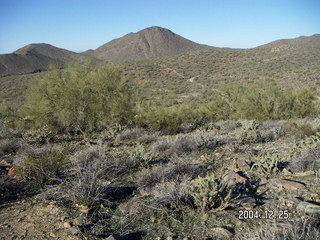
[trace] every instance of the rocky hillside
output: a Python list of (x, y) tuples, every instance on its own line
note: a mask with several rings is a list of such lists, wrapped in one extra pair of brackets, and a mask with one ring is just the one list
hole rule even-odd
[(191, 50), (202, 49), (207, 49), (212, 47), (195, 43), (176, 34), (167, 29), (159, 27), (150, 27), (135, 33), (130, 33), (120, 38), (111, 41), (99, 47), (95, 50), (90, 50), (83, 53), (85, 55), (108, 61), (126, 61), (147, 59), (180, 54)]
[(291, 39), (285, 39), (274, 41), (270, 43), (257, 47), (259, 49), (269, 49), (273, 52), (277, 52), (285, 50), (298, 50), (305, 49), (320, 48), (320, 34), (315, 34), (313, 35), (308, 37), (306, 36), (302, 36), (297, 38)]
[(58, 48), (48, 44), (30, 44), (10, 54), (6, 54), (0, 55), (0, 76), (14, 75), (21, 74), (38, 72), (44, 70), (51, 64), (56, 66), (61, 67), (67, 62), (76, 61), (84, 59), (84, 57), (78, 54), (64, 49)]

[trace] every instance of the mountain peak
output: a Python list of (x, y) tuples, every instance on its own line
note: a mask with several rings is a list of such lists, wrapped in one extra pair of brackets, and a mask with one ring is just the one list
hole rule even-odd
[(31, 52), (37, 52), (46, 49), (52, 49), (57, 48), (49, 44), (41, 43), (31, 43), (13, 52), (13, 53), (23, 55), (25, 55)]
[[(135, 33), (130, 33), (120, 38), (111, 41), (99, 47), (91, 53), (90, 51), (90, 56), (92, 56), (102, 60), (113, 61), (131, 61), (168, 56), (179, 54), (192, 50), (210, 48), (210, 47), (193, 42), (180, 36), (165, 28), (157, 26), (151, 26)], [(88, 53), (84, 53), (84, 55), (89, 55)]]

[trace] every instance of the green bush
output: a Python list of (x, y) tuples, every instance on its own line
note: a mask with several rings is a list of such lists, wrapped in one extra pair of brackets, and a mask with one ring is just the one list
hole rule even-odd
[(235, 85), (228, 85), (218, 88), (209, 106), (210, 110), (216, 113), (217, 119), (226, 119), (230, 118), (235, 119), (275, 120), (279, 119), (302, 118), (309, 116), (315, 116), (318, 112), (315, 102), (316, 91), (310, 88), (300, 89), (302, 90), (282, 89), (274, 84), (272, 83), (259, 83), (246, 87)]
[(133, 115), (133, 108), (131, 96), (128, 86), (121, 77), (119, 72), (115, 67), (109, 66), (96, 66), (89, 62), (82, 64), (74, 64), (70, 65), (64, 70), (59, 70), (52, 67), (43, 75), (35, 79), (30, 84), (26, 96), (26, 100), (20, 111), (23, 127), (33, 129), (45, 126), (49, 127), (53, 130), (60, 131), (64, 130), (69, 131), (87, 131), (100, 129), (111, 124), (118, 123), (124, 124), (131, 119)]
[(60, 150), (54, 151), (48, 151), (43, 153), (37, 154), (28, 154), (26, 158), (22, 162), (22, 163), (17, 166), (17, 175), (27, 182), (30, 182), (36, 185), (41, 186), (51, 182), (53, 180), (57, 179), (62, 172), (66, 166), (66, 156), (70, 148), (66, 147)]
[(170, 107), (140, 108), (136, 117), (136, 125), (142, 127), (149, 127), (154, 130), (170, 134), (179, 132), (183, 132), (189, 129), (193, 130), (200, 126), (204, 126), (211, 121), (247, 119), (250, 120), (273, 120), (301, 118), (317, 116), (319, 112), (316, 101), (316, 90), (309, 88), (299, 90), (287, 89), (283, 89), (272, 83), (264, 83), (254, 84), (247, 86), (242, 86), (234, 84), (225, 85), (212, 92), (212, 97), (206, 102), (187, 104), (178, 104)]
[(161, 107), (149, 109), (149, 111), (145, 109), (140, 109), (135, 119), (137, 126), (150, 128), (155, 131), (161, 131), (166, 134), (174, 134), (183, 131), (185, 127), (183, 123), (188, 123), (195, 126), (194, 127), (203, 125), (206, 121), (212, 120), (212, 113), (207, 109), (206, 105), (202, 104), (185, 104), (183, 105), (175, 105), (169, 108), (161, 108)]

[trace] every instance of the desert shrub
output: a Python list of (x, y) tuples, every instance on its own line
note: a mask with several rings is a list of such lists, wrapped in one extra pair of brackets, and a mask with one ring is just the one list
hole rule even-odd
[(194, 139), (189, 136), (191, 135), (187, 134), (180, 134), (178, 135), (177, 135), (175, 140), (173, 141), (172, 145), (169, 150), (170, 154), (173, 155), (171, 154), (181, 155), (193, 152), (193, 151), (197, 150)]
[(124, 131), (120, 134), (119, 134), (118, 138), (121, 140), (136, 140), (144, 134), (147, 132), (144, 129), (140, 128), (134, 128), (132, 129), (128, 129)]
[(16, 138), (11, 138), (7, 139), (0, 139), (0, 156), (16, 152), (20, 147), (20, 144), (18, 143)]
[(107, 153), (106, 148), (102, 145), (97, 146), (94, 146), (78, 153), (74, 156), (74, 160), (71, 164), (68, 171), (67, 171), (65, 179), (58, 189), (56, 196), (63, 199), (70, 200), (75, 203), (90, 205), (103, 198), (103, 191), (112, 183), (122, 177), (129, 172), (135, 169), (139, 165), (134, 159), (127, 157), (127, 151), (121, 155), (115, 156)]
[(313, 220), (301, 219), (299, 220), (291, 221), (287, 224), (282, 226), (277, 226), (276, 222), (267, 224), (263, 224), (259, 226), (255, 226), (254, 228), (249, 228), (245, 231), (240, 233), (237, 237), (237, 239), (256, 238), (256, 239), (267, 240), (302, 240), (300, 239), (307, 240), (320, 239), (320, 233), (319, 226), (317, 226), (317, 222)]
[(31, 194), (32, 190), (33, 192), (32, 186), (29, 185), (25, 182), (21, 181), (18, 179), (11, 176), (5, 175), (1, 174), (3, 175), (0, 175), (0, 203), (3, 200), (16, 196), (18, 196), (22, 194)]
[(139, 108), (135, 121), (136, 125), (142, 127), (148, 127), (157, 131), (161, 131), (166, 134), (173, 134), (181, 132), (189, 132), (201, 126), (206, 126), (207, 123), (222, 120), (236, 120), (240, 119), (257, 120), (273, 120), (310, 117), (318, 115), (319, 111), (316, 105), (316, 90), (309, 88), (299, 90), (283, 89), (272, 83), (260, 83), (247, 86), (232, 84), (224, 85), (213, 91), (207, 102), (178, 104), (168, 107)]
[(186, 176), (192, 178), (193, 178), (206, 171), (205, 167), (200, 165), (191, 164), (187, 161), (184, 159), (179, 158), (174, 161), (166, 165), (154, 166), (153, 168), (146, 170), (145, 171), (139, 181), (139, 185), (143, 187), (148, 187), (153, 186), (158, 183), (161, 182), (166, 182), (173, 181), (173, 180), (182, 176)]
[(211, 149), (212, 150), (219, 145), (223, 143), (218, 140), (217, 139), (215, 133), (209, 131), (205, 131), (199, 130), (190, 134), (190, 137), (194, 139), (197, 150), (207, 149)]
[(169, 149), (171, 147), (172, 143), (172, 141), (171, 141), (167, 138), (161, 138), (159, 139), (151, 146), (153, 154), (154, 153), (162, 153)]
[[(155, 131), (160, 131), (166, 134), (174, 134), (183, 131), (188, 131), (197, 127), (198, 126), (203, 124), (207, 121), (213, 117), (207, 109), (205, 105), (189, 104), (185, 104), (183, 105), (175, 105), (169, 108), (154, 108), (148, 111), (140, 110), (135, 119), (137, 126), (148, 127)], [(193, 125), (188, 127), (185, 125)]]
[(153, 207), (153, 209), (157, 209), (161, 213), (167, 214), (171, 211), (178, 211), (186, 205), (190, 198), (188, 193), (189, 183), (189, 179), (185, 177), (179, 178), (179, 177), (169, 182), (161, 182), (156, 184), (150, 191), (151, 196), (146, 202), (147, 205)]
[(121, 79), (119, 71), (115, 68), (110, 66), (105, 66), (99, 67), (88, 62), (83, 64), (74, 64), (70, 65), (63, 71), (51, 67), (46, 73), (33, 80), (30, 84), (26, 94), (26, 100), (20, 111), (21, 121), (22, 127), (34, 129), (40, 127), (47, 126), (52, 129), (60, 131), (64, 130), (71, 131), (87, 131), (99, 129), (114, 123), (125, 123), (131, 119), (133, 115), (133, 110), (132, 101), (129, 88), (123, 79)]
[(213, 128), (214, 128), (226, 133), (230, 132), (236, 129), (237, 128), (241, 127), (243, 125), (238, 121), (230, 120), (226, 120), (224, 121), (219, 121), (213, 124)]
[(319, 117), (314, 119), (313, 119), (310, 124), (311, 124), (313, 130), (317, 132), (320, 132), (320, 118)]
[(179, 131), (183, 133), (187, 133), (192, 131), (196, 129), (199, 125), (197, 122), (193, 121), (185, 121), (187, 122), (182, 122), (179, 128)]
[(138, 144), (132, 151), (130, 151), (129, 157), (132, 161), (136, 162), (140, 165), (146, 166), (149, 164), (150, 164), (154, 157), (154, 154), (151, 152), (147, 151), (145, 147), (142, 145)]
[(110, 139), (115, 139), (121, 132), (125, 131), (125, 126), (121, 124), (118, 123), (110, 125), (108, 128), (107, 128), (100, 132), (98, 138), (103, 141), (112, 140)]
[(302, 171), (319, 169), (320, 167), (320, 135), (318, 134), (319, 135), (312, 136), (300, 141), (300, 142), (296, 143), (292, 150), (292, 156), (290, 160), (289, 161), (289, 165), (292, 170), (297, 171)]
[(284, 124), (284, 129), (285, 133), (291, 136), (293, 136), (297, 139), (301, 139), (314, 135), (316, 132), (312, 125), (305, 120), (301, 122), (295, 121), (289, 121)]
[(141, 135), (138, 139), (138, 143), (143, 144), (149, 144), (153, 143), (157, 141), (159, 136), (157, 133), (149, 134), (148, 133)]
[(48, 127), (44, 126), (37, 129), (31, 130), (33, 129), (28, 130), (23, 133), (23, 139), (26, 143), (31, 144), (43, 144), (48, 143), (53, 141), (55, 136), (54, 132), (49, 129)]
[(258, 84), (254, 84), (247, 87), (236, 85), (226, 85), (218, 88), (213, 97), (212, 101), (209, 105), (210, 110), (217, 114), (217, 119), (226, 119), (230, 118), (235, 119), (252, 119), (261, 120), (299, 118), (315, 115), (318, 113), (315, 102), (316, 90), (308, 88), (295, 91), (291, 89), (282, 89), (271, 83), (260, 83)]
[(181, 134), (177, 135), (171, 146), (169, 150), (168, 150), (170, 155), (171, 155), (175, 154), (179, 156), (185, 154), (190, 153), (194, 151), (199, 151), (205, 149), (210, 149), (212, 150), (221, 143), (217, 140), (215, 134), (211, 132), (199, 130), (197, 131), (186, 134)]
[(18, 176), (20, 176), (24, 181), (33, 183), (40, 186), (51, 183), (58, 179), (62, 174), (66, 166), (66, 157), (69, 150), (68, 146), (58, 150), (51, 150), (41, 153), (31, 153), (26, 156), (17, 166), (16, 172)]
[(8, 130), (9, 129), (5, 127), (5, 122), (0, 120), (0, 156), (7, 154), (16, 152), (20, 147), (19, 139), (17, 139), (21, 136), (18, 134)]

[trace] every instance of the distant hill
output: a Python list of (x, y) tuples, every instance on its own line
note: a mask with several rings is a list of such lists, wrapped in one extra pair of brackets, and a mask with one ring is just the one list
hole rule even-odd
[[(151, 57), (142, 61), (125, 61), (118, 65), (122, 75), (137, 91), (142, 96), (160, 105), (164, 102), (169, 105), (176, 101), (180, 103), (191, 101), (195, 98), (199, 101), (205, 101), (206, 97), (212, 95), (212, 90), (224, 84), (235, 83), (244, 85), (264, 81), (273, 82), (284, 87), (302, 88), (306, 86), (314, 86), (320, 90), (320, 35), (275, 41), (252, 49), (238, 49), (209, 47), (197, 44), (176, 35), (168, 30), (156, 26), (137, 33), (131, 33), (122, 38), (114, 40), (95, 50), (86, 51), (85, 56), (95, 57), (101, 54), (101, 58), (105, 55), (105, 60), (113, 54), (118, 53), (109, 46), (121, 46), (127, 50), (120, 49), (122, 60), (128, 60), (135, 54), (137, 39), (141, 40), (143, 45), (147, 40), (142, 41), (143, 37), (150, 39), (155, 38), (149, 52), (150, 56), (155, 56), (160, 50), (160, 45), (163, 51), (170, 49), (180, 49), (176, 55), (157, 58)], [(23, 102), (23, 93), (27, 87), (29, 81), (35, 75), (40, 75), (44, 73), (27, 74), (45, 69), (49, 63), (57, 64), (62, 67), (65, 62), (85, 58), (79, 54), (45, 44), (32, 44), (18, 50), (11, 54), (0, 55), (0, 99), (10, 102)], [(110, 54), (108, 56), (103, 50), (106, 46)], [(162, 52), (162, 54), (173, 54), (173, 52)], [(167, 39), (176, 39), (171, 42)], [(139, 57), (144, 58), (145, 54)], [(122, 42), (126, 39), (127, 43)], [(191, 50), (193, 45), (195, 49)], [(167, 48), (163, 47), (168, 44)], [(176, 45), (172, 45), (174, 41)]]
[(62, 68), (65, 63), (73, 61), (79, 61), (85, 58), (79, 54), (60, 48), (58, 48), (48, 44), (30, 44), (10, 54), (6, 54), (0, 55), (0, 76), (13, 75), (19, 74), (32, 73), (44, 70), (51, 64)]
[[(287, 65), (287, 62), (296, 62), (288, 66), (293, 67), (297, 65), (301, 66), (302, 56), (304, 62), (308, 61), (308, 68), (319, 62), (320, 34), (316, 34), (309, 37), (300, 37), (292, 39), (287, 39), (279, 40), (251, 49), (227, 49), (211, 47), (206, 45), (198, 44), (180, 36), (167, 29), (159, 27), (150, 27), (135, 33), (130, 33), (120, 38), (111, 41), (101, 46), (94, 50), (89, 50), (79, 54), (47, 44), (31, 44), (19, 49), (13, 53), (0, 55), (0, 77), (21, 74), (33, 73), (45, 70), (50, 63), (62, 68), (67, 62), (74, 61), (81, 61), (87, 57), (100, 61), (113, 61), (128, 62), (140, 60), (148, 60), (150, 65), (155, 65), (156, 57), (164, 66), (168, 60), (161, 60), (162, 57), (168, 57), (172, 58), (173, 66), (178, 65), (180, 69), (174, 70), (177, 72), (198, 72), (198, 76), (203, 76), (206, 70), (211, 77), (213, 71), (215, 71), (221, 68), (215, 65), (222, 65), (229, 68), (221, 70), (220, 75), (230, 71), (235, 72), (238, 67), (241, 73), (244, 66), (240, 65), (244, 62), (251, 63), (243, 60), (243, 56), (247, 56), (249, 61), (253, 56), (248, 56), (252, 54), (258, 54), (261, 61), (265, 64), (273, 65), (276, 61), (285, 61), (280, 65)], [(173, 76), (182, 76), (166, 69), (162, 74), (173, 74)], [(266, 55), (263, 53), (276, 53), (279, 52), (280, 56)], [(240, 66), (234, 66), (228, 65), (233, 61)], [(270, 67), (265, 65), (265, 69)], [(193, 73), (189, 75), (193, 78)], [(150, 72), (147, 68), (145, 71)], [(178, 59), (176, 63), (174, 59)]]
[(294, 50), (316, 48), (320, 48), (320, 34), (314, 34), (316, 35), (308, 36), (302, 36), (297, 38), (277, 40), (267, 44), (257, 47), (259, 49), (269, 49), (273, 52), (277, 52), (287, 50)]
[(135, 33), (130, 33), (120, 38), (111, 41), (99, 47), (95, 50), (90, 50), (81, 54), (97, 58), (102, 60), (113, 61), (130, 61), (139, 60), (169, 56), (180, 54), (192, 50), (213, 48), (208, 46), (199, 44), (191, 41), (178, 35), (167, 29), (159, 27), (150, 27)]
[[(151, 99), (159, 104), (164, 101), (164, 92), (166, 97), (179, 95), (179, 102), (187, 101), (187, 96), (198, 97), (201, 99), (207, 94), (212, 94), (212, 90), (222, 85), (230, 83), (235, 83), (243, 85), (250, 84), (254, 82), (272, 82), (284, 87), (290, 87), (298, 89), (308, 86), (317, 87), (320, 91), (320, 34), (307, 37), (301, 37), (294, 39), (276, 41), (256, 48), (246, 49), (216, 48), (190, 51), (179, 55), (156, 59), (151, 59), (139, 62), (129, 62), (124, 64), (123, 74), (127, 80), (142, 89), (140, 95), (146, 96), (146, 99)], [(177, 99), (170, 99), (169, 102)]]

